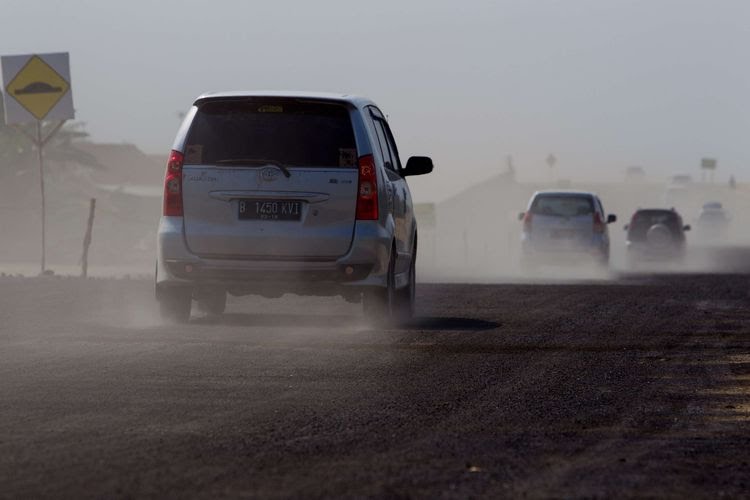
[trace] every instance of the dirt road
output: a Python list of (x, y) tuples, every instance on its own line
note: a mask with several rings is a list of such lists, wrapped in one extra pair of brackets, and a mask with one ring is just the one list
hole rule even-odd
[(419, 317), (407, 328), (379, 331), (364, 324), (355, 306), (329, 299), (234, 300), (223, 319), (195, 318), (189, 326), (161, 326), (151, 304), (151, 284), (146, 280), (0, 279), (0, 497), (284, 497), (355, 496), (400, 497), (625, 497), (638, 496), (705, 497), (750, 495), (750, 306), (747, 275), (703, 275), (697, 276), (633, 277), (609, 283), (542, 285), (423, 285), (419, 290)]

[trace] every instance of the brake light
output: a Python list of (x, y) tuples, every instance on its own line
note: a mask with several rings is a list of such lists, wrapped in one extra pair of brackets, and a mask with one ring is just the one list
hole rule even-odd
[(532, 226), (532, 215), (531, 211), (527, 211), (524, 215), (523, 220), (523, 230), (526, 232), (531, 232)]
[(359, 171), (358, 190), (356, 210), (356, 220), (377, 220), (379, 217), (376, 170), (373, 155), (366, 155), (359, 158)]
[(164, 216), (183, 216), (182, 178), (182, 171), (184, 158), (182, 153), (173, 150), (170, 154), (167, 165), (164, 184), (163, 213)]
[(593, 216), (593, 231), (596, 233), (604, 233), (606, 228), (606, 224), (603, 221), (600, 215), (600, 214), (595, 212)]

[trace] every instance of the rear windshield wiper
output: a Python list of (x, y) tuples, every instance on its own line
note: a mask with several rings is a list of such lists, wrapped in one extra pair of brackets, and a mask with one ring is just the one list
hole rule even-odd
[(285, 165), (279, 162), (274, 160), (262, 159), (250, 159), (240, 158), (236, 159), (232, 158), (230, 159), (224, 159), (215, 161), (214, 163), (219, 164), (249, 165), (273, 165), (281, 170), (285, 177), (289, 178), (291, 175), (291, 173)]

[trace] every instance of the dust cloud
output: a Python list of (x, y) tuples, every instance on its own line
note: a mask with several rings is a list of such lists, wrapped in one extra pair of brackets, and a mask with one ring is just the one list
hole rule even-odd
[[(421, 281), (472, 282), (491, 283), (524, 280), (608, 280), (630, 271), (626, 258), (624, 226), (638, 208), (675, 208), (692, 228), (687, 234), (687, 258), (682, 262), (658, 262), (640, 266), (638, 272), (732, 272), (746, 269), (745, 248), (750, 246), (750, 238), (745, 228), (745, 214), (750, 213), (750, 185), (692, 182), (677, 187), (664, 180), (647, 180), (590, 183), (575, 181), (518, 181), (511, 170), (485, 179), (439, 202), (417, 206), (419, 241), (418, 275)], [(100, 166), (86, 169), (71, 162), (49, 161), (45, 175), (47, 186), (47, 267), (59, 275), (78, 276), (89, 198), (97, 198), (97, 210), (90, 256), (90, 275), (99, 276), (152, 278), (155, 259), (155, 235), (159, 217), (163, 157), (143, 155), (132, 146), (104, 145), (82, 142), (79, 148), (103, 159)], [(525, 272), (520, 263), (521, 224), (518, 219), (535, 190), (565, 188), (596, 192), (602, 200), (606, 212), (616, 214), (619, 220), (608, 227), (612, 246), (610, 268), (605, 270), (592, 266), (548, 263), (531, 272)], [(33, 276), (39, 273), (40, 244), (40, 218), (38, 175), (32, 154), (28, 154), (13, 168), (0, 171), (0, 225), (4, 236), (0, 241), (0, 273)], [(702, 206), (709, 202), (720, 202), (729, 217), (728, 224), (718, 229), (701, 223), (698, 217)], [(139, 161), (128, 174), (103, 164), (114, 152)], [(437, 163), (437, 171), (453, 167)]]
[[(427, 229), (428, 238), (420, 237), (419, 277), (428, 281), (499, 283), (519, 281), (600, 280), (614, 279), (625, 273), (706, 272), (735, 272), (748, 270), (750, 253), (746, 249), (750, 244), (750, 235), (746, 230), (746, 214), (750, 212), (750, 185), (692, 182), (675, 186), (668, 180), (652, 180), (646, 179), (591, 183), (575, 181), (518, 182), (511, 171), (478, 182), (474, 186), (435, 205), (435, 224)], [(526, 209), (532, 193), (543, 189), (572, 189), (597, 193), (601, 199), (607, 214), (617, 214), (617, 221), (608, 226), (611, 245), (610, 269), (604, 270), (595, 265), (547, 262), (530, 271), (521, 266), (520, 246), (522, 225), (517, 216)], [(661, 261), (645, 263), (634, 269), (628, 263), (626, 252), (626, 232), (624, 228), (638, 208), (674, 208), (691, 228), (687, 233), (686, 257), (681, 261)], [(721, 227), (698, 219), (703, 205), (712, 202), (720, 202), (730, 221)], [(425, 250), (425, 240), (432, 246)], [(420, 233), (426, 232), (420, 223)]]
[[(47, 269), (59, 275), (80, 275), (90, 198), (97, 199), (92, 242), (89, 254), (89, 275), (96, 277), (153, 276), (155, 259), (156, 233), (161, 207), (162, 182), (166, 160), (165, 156), (144, 154), (131, 144), (100, 144), (67, 138), (67, 144), (51, 143), (45, 155), (46, 231)], [(0, 136), (15, 153), (4, 160), (0, 169), (0, 273), (33, 276), (40, 272), (41, 248), (41, 198), (36, 153), (23, 135), (9, 127), (0, 127)], [(63, 138), (73, 133), (76, 129), (64, 127), (58, 134)]]

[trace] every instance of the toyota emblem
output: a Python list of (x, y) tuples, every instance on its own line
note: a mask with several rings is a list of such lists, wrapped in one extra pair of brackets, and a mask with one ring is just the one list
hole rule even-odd
[(277, 179), (281, 173), (279, 169), (271, 167), (267, 167), (260, 170), (260, 177), (262, 181), (268, 182), (273, 181)]

